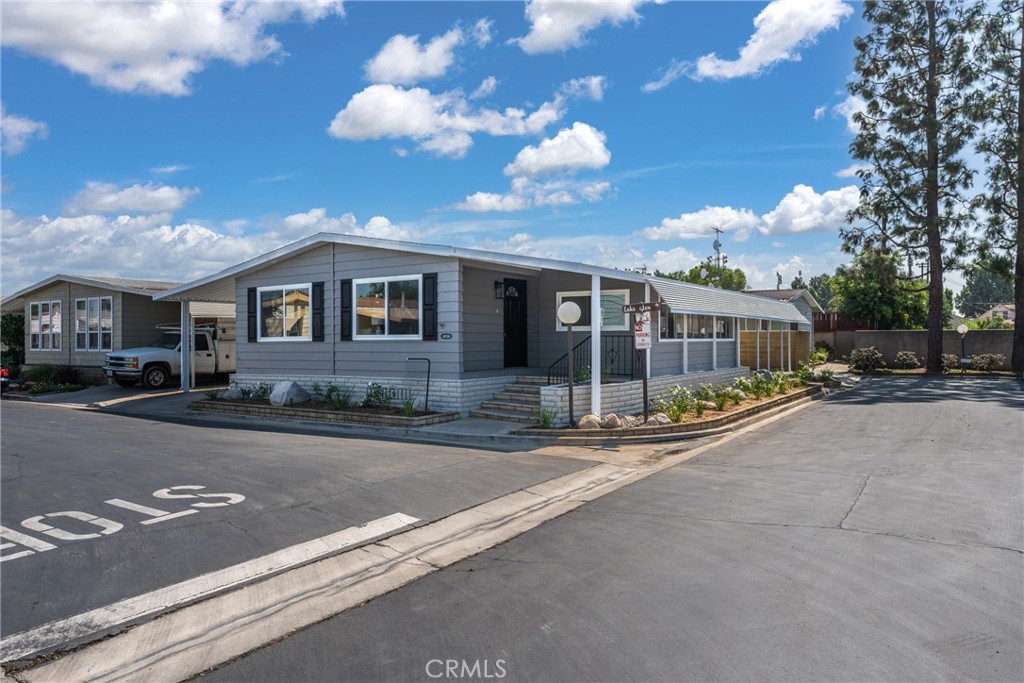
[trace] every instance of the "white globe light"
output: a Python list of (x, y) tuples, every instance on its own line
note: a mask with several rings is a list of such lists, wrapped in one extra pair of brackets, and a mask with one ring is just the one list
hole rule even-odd
[(557, 310), (557, 316), (559, 321), (564, 325), (572, 325), (577, 323), (581, 316), (581, 309), (575, 302), (567, 301), (561, 304)]
[(968, 327), (964, 324), (960, 324), (956, 329), (957, 332), (961, 335), (965, 335), (968, 331)]

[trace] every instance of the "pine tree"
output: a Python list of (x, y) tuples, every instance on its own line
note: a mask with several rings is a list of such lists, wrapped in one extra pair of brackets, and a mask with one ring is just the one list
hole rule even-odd
[(981, 4), (955, 0), (910, 3), (904, 0), (867, 0), (862, 15), (870, 27), (867, 34), (856, 39), (855, 79), (849, 84), (850, 93), (866, 102), (864, 112), (854, 115), (860, 129), (851, 146), (852, 157), (867, 162), (867, 168), (859, 173), (862, 183), (860, 206), (850, 214), (851, 227), (843, 231), (844, 248), (851, 253), (863, 248), (927, 255), (928, 333), (926, 364), (929, 371), (941, 372), (944, 270), (957, 264), (967, 250), (967, 227), (971, 209), (965, 194), (973, 178), (961, 155), (977, 130), (973, 115), (980, 94), (974, 86), (978, 75), (970, 56), (969, 41), (978, 31)]
[(996, 264), (1004, 263), (1003, 273), (1013, 279), (1013, 299), (1017, 312), (1014, 327), (1011, 367), (1015, 373), (1024, 372), (1024, 221), (1024, 171), (1021, 166), (1024, 155), (1024, 39), (1024, 11), (1019, 0), (1002, 0), (986, 20), (978, 53), (984, 78), (986, 96), (980, 111), (982, 138), (978, 147), (986, 159), (987, 186), (980, 203), (987, 215), (982, 253), (992, 253)]

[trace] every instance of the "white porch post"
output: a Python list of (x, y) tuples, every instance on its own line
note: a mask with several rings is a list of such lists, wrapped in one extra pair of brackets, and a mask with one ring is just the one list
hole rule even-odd
[(687, 374), (688, 372), (688, 314), (683, 314), (683, 373)]
[(793, 367), (792, 360), (792, 329), (787, 331), (787, 343), (788, 365), (788, 370), (792, 371)]
[(756, 339), (755, 344), (756, 348), (755, 353), (756, 354), (755, 367), (756, 371), (761, 369), (760, 358), (760, 334), (762, 323), (761, 319), (756, 319)]
[(591, 414), (601, 415), (601, 324), (602, 320), (601, 301), (601, 279), (599, 275), (592, 275), (591, 294)]
[(712, 315), (712, 335), (713, 333), (712, 342), (713, 340), (712, 347), (713, 354), (712, 361), (712, 369), (717, 371), (717, 360), (718, 354), (717, 350), (718, 346), (718, 336), (717, 316)]
[(181, 310), (180, 317), (181, 343), (180, 344), (180, 385), (183, 392), (189, 392), (192, 387), (192, 337), (191, 333), (192, 321), (190, 313), (188, 301), (180, 301)]
[(741, 366), (740, 332), (739, 327), (740, 318), (732, 318), (733, 330), (733, 334), (735, 346), (735, 367), (738, 368)]
[[(647, 348), (644, 352), (645, 378), (651, 379), (651, 348)], [(652, 337), (659, 333), (660, 325), (660, 310), (657, 317), (652, 314)], [(649, 283), (645, 283), (645, 302), (651, 302), (651, 289)]]

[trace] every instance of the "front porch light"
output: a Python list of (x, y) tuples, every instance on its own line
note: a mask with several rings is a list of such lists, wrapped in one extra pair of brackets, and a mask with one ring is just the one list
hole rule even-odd
[(494, 281), (494, 291), (495, 299), (503, 299), (504, 284), (503, 281)]

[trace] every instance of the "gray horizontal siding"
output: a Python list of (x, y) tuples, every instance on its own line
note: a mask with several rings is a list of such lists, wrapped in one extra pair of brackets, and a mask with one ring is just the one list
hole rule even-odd
[(119, 317), (121, 321), (120, 348), (132, 348), (152, 342), (160, 333), (155, 327), (160, 324), (180, 323), (180, 304), (176, 302), (158, 302), (143, 296), (123, 293), (121, 303), (121, 311)]
[[(466, 267), (462, 273), (463, 319), (463, 331), (462, 350), (464, 355), (463, 368), (465, 372), (472, 372), (504, 368), (504, 302), (495, 298), (494, 291), (494, 281), (503, 281), (504, 275), (498, 272)], [(527, 291), (529, 297), (533, 288), (528, 280)], [(530, 311), (528, 298), (527, 307), (528, 316)]]

